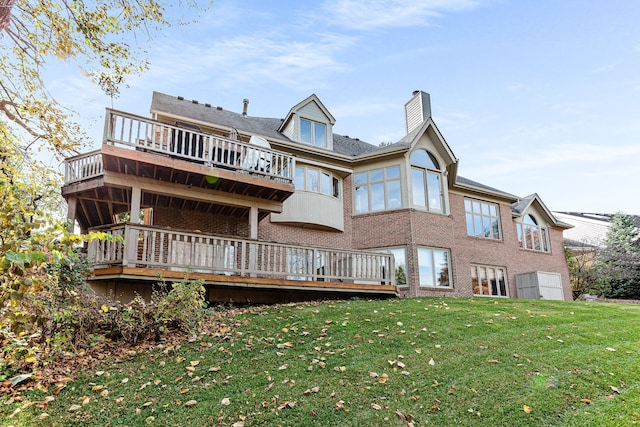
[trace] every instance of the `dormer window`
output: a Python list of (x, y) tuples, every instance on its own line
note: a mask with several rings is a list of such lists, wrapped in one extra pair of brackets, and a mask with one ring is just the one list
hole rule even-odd
[(322, 147), (327, 147), (326, 134), (326, 125), (321, 123), (315, 122), (304, 118), (300, 118), (300, 141)]

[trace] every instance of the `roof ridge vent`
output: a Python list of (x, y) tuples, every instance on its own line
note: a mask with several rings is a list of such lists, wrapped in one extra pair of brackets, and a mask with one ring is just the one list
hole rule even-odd
[(182, 96), (178, 96), (177, 99), (180, 100), (184, 100), (184, 97)]
[(211, 104), (207, 103), (203, 104), (206, 106), (204, 107), (211, 108)]
[(200, 102), (197, 100), (192, 100), (193, 105), (194, 104), (198, 104)]

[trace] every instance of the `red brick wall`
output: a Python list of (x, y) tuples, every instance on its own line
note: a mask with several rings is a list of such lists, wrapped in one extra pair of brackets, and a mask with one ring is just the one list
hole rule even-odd
[[(502, 240), (495, 240), (467, 236), (463, 194), (449, 193), (450, 215), (435, 214), (413, 209), (404, 209), (351, 216), (352, 200), (351, 177), (347, 177), (343, 182), (344, 220), (345, 232), (271, 223), (268, 216), (259, 223), (259, 240), (325, 247), (353, 249), (365, 249), (379, 247), (405, 246), (407, 251), (407, 278), (409, 286), (400, 290), (403, 296), (438, 296), (443, 295), (472, 296), (470, 265), (475, 264), (506, 267), (510, 297), (517, 297), (515, 276), (520, 273), (535, 271), (557, 272), (561, 274), (566, 299), (571, 300), (569, 276), (564, 255), (562, 230), (550, 229), (551, 253), (542, 253), (520, 249), (518, 244), (515, 223), (512, 217), (510, 204), (504, 203), (499, 205), (502, 230)], [(248, 237), (248, 217), (237, 218), (194, 212), (159, 208), (154, 211), (154, 224), (184, 229), (196, 229), (206, 232), (244, 237)], [(417, 247), (433, 247), (451, 250), (451, 278), (454, 289), (419, 288), (418, 279)]]
[(172, 227), (177, 229), (188, 230), (199, 230), (203, 232), (234, 236), (245, 238), (249, 237), (248, 216), (242, 217), (232, 217), (195, 211), (190, 211), (168, 208), (154, 208), (153, 215), (153, 225)]

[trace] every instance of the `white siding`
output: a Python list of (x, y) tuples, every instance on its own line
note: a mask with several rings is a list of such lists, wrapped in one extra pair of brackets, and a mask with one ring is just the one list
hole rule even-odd
[(516, 280), (517, 293), (519, 298), (532, 299), (559, 300), (564, 300), (561, 275), (557, 273), (544, 272), (540, 271), (518, 274), (515, 276)]
[(288, 223), (311, 224), (327, 227), (344, 232), (344, 212), (342, 200), (318, 193), (303, 191), (297, 191), (283, 203), (283, 210), (281, 214), (271, 214), (271, 222), (283, 222)]

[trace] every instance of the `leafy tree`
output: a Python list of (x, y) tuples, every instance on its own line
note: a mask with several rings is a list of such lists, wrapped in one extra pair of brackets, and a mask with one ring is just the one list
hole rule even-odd
[(571, 287), (574, 300), (585, 294), (600, 294), (602, 291), (598, 282), (597, 270), (595, 267), (595, 261), (600, 248), (597, 242), (591, 243), (585, 241), (573, 242), (570, 248), (565, 242), (565, 255), (569, 272)]
[(633, 216), (618, 213), (613, 218), (605, 242), (605, 248), (600, 251), (597, 259), (600, 281), (604, 286), (604, 295), (613, 298), (640, 298), (640, 232), (637, 227)]
[[(155, 0), (106, 0), (98, 2), (79, 0), (0, 0), (0, 118), (22, 129), (32, 139), (27, 146), (35, 142), (42, 143), (60, 155), (77, 148), (84, 136), (78, 124), (72, 121), (73, 113), (57, 103), (50, 95), (42, 78), (42, 72), (47, 62), (55, 60), (64, 61), (72, 60), (82, 64), (82, 71), (109, 96), (117, 96), (127, 77), (145, 71), (148, 67), (143, 48), (137, 41), (151, 36), (162, 28), (170, 25), (169, 18), (178, 14), (168, 10), (172, 3)], [(197, 0), (188, 0), (187, 11), (197, 9)]]

